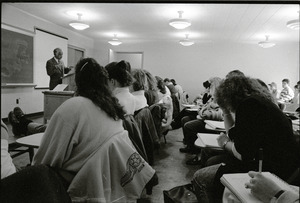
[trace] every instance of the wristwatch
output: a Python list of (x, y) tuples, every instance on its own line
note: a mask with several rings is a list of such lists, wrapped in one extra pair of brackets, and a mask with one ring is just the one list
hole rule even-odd
[(271, 203), (276, 202), (279, 197), (285, 192), (285, 190), (281, 190), (277, 192), (272, 198), (270, 202)]

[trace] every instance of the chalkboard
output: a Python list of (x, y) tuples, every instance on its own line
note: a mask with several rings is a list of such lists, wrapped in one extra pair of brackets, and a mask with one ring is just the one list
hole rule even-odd
[(1, 84), (18, 83), (33, 83), (33, 36), (27, 35), (23, 33), (13, 31), (1, 28)]

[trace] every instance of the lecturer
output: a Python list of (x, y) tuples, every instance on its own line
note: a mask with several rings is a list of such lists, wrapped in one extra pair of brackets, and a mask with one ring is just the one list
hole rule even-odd
[(53, 90), (58, 84), (62, 84), (62, 77), (71, 70), (72, 67), (68, 68), (67, 67), (66, 68), (62, 60), (63, 53), (61, 49), (60, 48), (56, 48), (53, 50), (54, 56), (54, 57), (47, 61), (46, 66), (47, 73), (50, 77), (49, 90)]

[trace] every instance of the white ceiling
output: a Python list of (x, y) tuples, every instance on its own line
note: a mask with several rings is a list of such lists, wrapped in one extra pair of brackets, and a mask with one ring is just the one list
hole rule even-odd
[[(181, 39), (185, 38), (185, 34), (189, 34), (189, 38), (193, 40), (197, 43), (215, 42), (219, 43), (224, 41), (244, 43), (256, 43), (265, 39), (265, 35), (270, 35), (270, 40), (277, 43), (284, 42), (299, 42), (299, 30), (295, 31), (286, 27), (286, 23), (290, 20), (299, 19), (299, 5), (295, 4), (212, 4), (189, 3), (191, 4), (159, 3), (154, 4), (152, 3), (8, 3), (11, 5), (33, 15), (46, 20), (94, 39), (98, 41), (107, 41), (112, 38), (114, 33), (117, 34), (118, 38), (125, 43), (137, 43), (143, 41), (172, 41), (177, 42)], [(168, 25), (168, 21), (174, 18), (178, 18), (178, 10), (184, 11), (183, 18), (189, 19), (192, 23), (190, 27), (184, 30), (177, 30)], [(72, 20), (77, 20), (77, 15), (68, 15), (67, 11), (77, 11), (83, 14), (82, 20), (89, 24), (90, 28), (83, 31), (76, 31), (68, 25)]]

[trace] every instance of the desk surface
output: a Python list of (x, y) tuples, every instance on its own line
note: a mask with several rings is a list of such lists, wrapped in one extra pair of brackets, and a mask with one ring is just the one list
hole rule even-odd
[(21, 145), (31, 147), (38, 148), (40, 145), (42, 138), (44, 134), (45, 133), (39, 133), (35, 134), (23, 137), (16, 140), (17, 143)]

